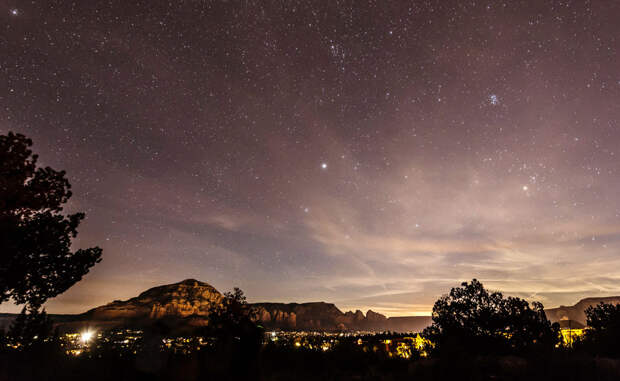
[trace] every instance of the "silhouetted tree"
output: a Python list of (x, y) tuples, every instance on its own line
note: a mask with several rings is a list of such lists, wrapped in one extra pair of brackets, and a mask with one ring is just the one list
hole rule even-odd
[(620, 348), (618, 344), (620, 341), (620, 305), (609, 304), (602, 302), (595, 306), (589, 306), (585, 311), (588, 329), (585, 334), (584, 343), (587, 349), (596, 354), (611, 356), (616, 356), (620, 355)]
[(42, 343), (52, 335), (53, 324), (45, 310), (39, 311), (37, 307), (30, 305), (24, 307), (12, 324), (7, 335), (12, 344), (16, 345), (20, 345), (22, 349), (30, 347), (34, 345)]
[(216, 339), (217, 353), (221, 358), (220, 363), (234, 379), (247, 379), (252, 375), (256, 376), (258, 356), (264, 332), (261, 326), (256, 324), (256, 312), (247, 302), (242, 290), (234, 287), (234, 291), (225, 293), (221, 303), (213, 305), (210, 311), (209, 318), (208, 335)]
[(85, 215), (81, 213), (62, 215), (63, 206), (71, 196), (70, 185), (63, 171), (57, 171), (49, 167), (41, 168), (36, 165), (38, 155), (33, 155), (30, 149), (32, 141), (23, 135), (9, 132), (8, 135), (0, 135), (0, 303), (12, 298), (17, 304), (27, 304), (35, 309), (41, 306), (48, 298), (52, 298), (65, 291), (82, 278), (94, 264), (100, 261), (101, 249), (97, 247), (70, 252), (71, 240), (76, 237), (78, 225)]
[(559, 325), (550, 323), (547, 319), (542, 304), (534, 302), (531, 308), (527, 301), (514, 297), (504, 298), (500, 292), (488, 292), (479, 281), (473, 279), (471, 283), (463, 282), (460, 287), (453, 288), (450, 293), (437, 300), (433, 308), (433, 324), (424, 331), (424, 335), (435, 345), (432, 351), (440, 355), (463, 354), (499, 354), (520, 353), (541, 350), (552, 350), (559, 340)]
[(209, 314), (209, 325), (216, 331), (234, 331), (241, 328), (244, 323), (251, 322), (254, 324), (256, 313), (247, 302), (246, 298), (242, 290), (235, 287), (233, 292), (226, 292), (220, 304), (214, 304), (211, 308)]

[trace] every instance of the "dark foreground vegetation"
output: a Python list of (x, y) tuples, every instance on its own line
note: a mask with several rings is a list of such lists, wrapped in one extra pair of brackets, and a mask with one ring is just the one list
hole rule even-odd
[(482, 355), (466, 352), (451, 356), (405, 359), (390, 357), (383, 351), (366, 351), (352, 343), (343, 343), (328, 351), (301, 349), (268, 344), (253, 352), (236, 343), (227, 347), (208, 348), (189, 354), (145, 350), (136, 354), (120, 354), (112, 352), (93, 352), (89, 356), (75, 357), (68, 356), (61, 350), (50, 345), (45, 345), (27, 350), (6, 352), (0, 355), (0, 380), (222, 380), (576, 380), (620, 380), (620, 359), (613, 357), (601, 357), (583, 350), (561, 349), (542, 355), (501, 356), (495, 355)]
[(476, 356), (465, 354), (458, 357), (408, 360), (389, 358), (379, 353), (367, 353), (352, 347), (340, 348), (327, 352), (278, 348), (273, 345), (266, 345), (258, 354), (256, 359), (248, 362), (227, 352), (217, 351), (206, 351), (188, 355), (149, 353), (121, 357), (110, 354), (101, 357), (83, 358), (71, 358), (59, 352), (17, 353), (6, 354), (0, 357), (0, 380), (326, 380), (567, 380), (618, 380), (620, 376), (620, 360), (596, 357), (586, 353), (558, 351), (543, 357), (490, 356)]

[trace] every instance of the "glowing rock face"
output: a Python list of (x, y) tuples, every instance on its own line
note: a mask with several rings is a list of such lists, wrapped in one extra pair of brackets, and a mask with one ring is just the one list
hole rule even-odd
[(88, 312), (94, 319), (108, 320), (123, 319), (141, 319), (145, 318), (156, 319), (169, 316), (176, 317), (185, 317), (193, 315), (202, 316), (208, 316), (210, 308), (215, 304), (219, 304), (224, 296), (209, 284), (189, 279), (178, 283), (152, 288), (142, 293), (137, 297), (124, 301), (116, 301), (104, 306), (96, 308)]

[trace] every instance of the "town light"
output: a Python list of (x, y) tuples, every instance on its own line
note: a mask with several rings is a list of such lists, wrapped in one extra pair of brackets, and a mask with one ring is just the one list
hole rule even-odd
[(83, 343), (86, 344), (93, 338), (94, 334), (94, 332), (90, 331), (85, 331), (80, 334), (80, 338)]

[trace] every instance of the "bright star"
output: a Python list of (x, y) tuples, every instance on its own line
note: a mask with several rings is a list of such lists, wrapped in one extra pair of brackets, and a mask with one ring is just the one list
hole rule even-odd
[(527, 185), (525, 185), (522, 187), (523, 191), (527, 191), (529, 189)]
[(14, 16), (17, 16), (19, 14), (19, 10), (17, 9), (11, 9), (10, 13)]
[(327, 163), (322, 163), (321, 166), (322, 169), (327, 169)]

